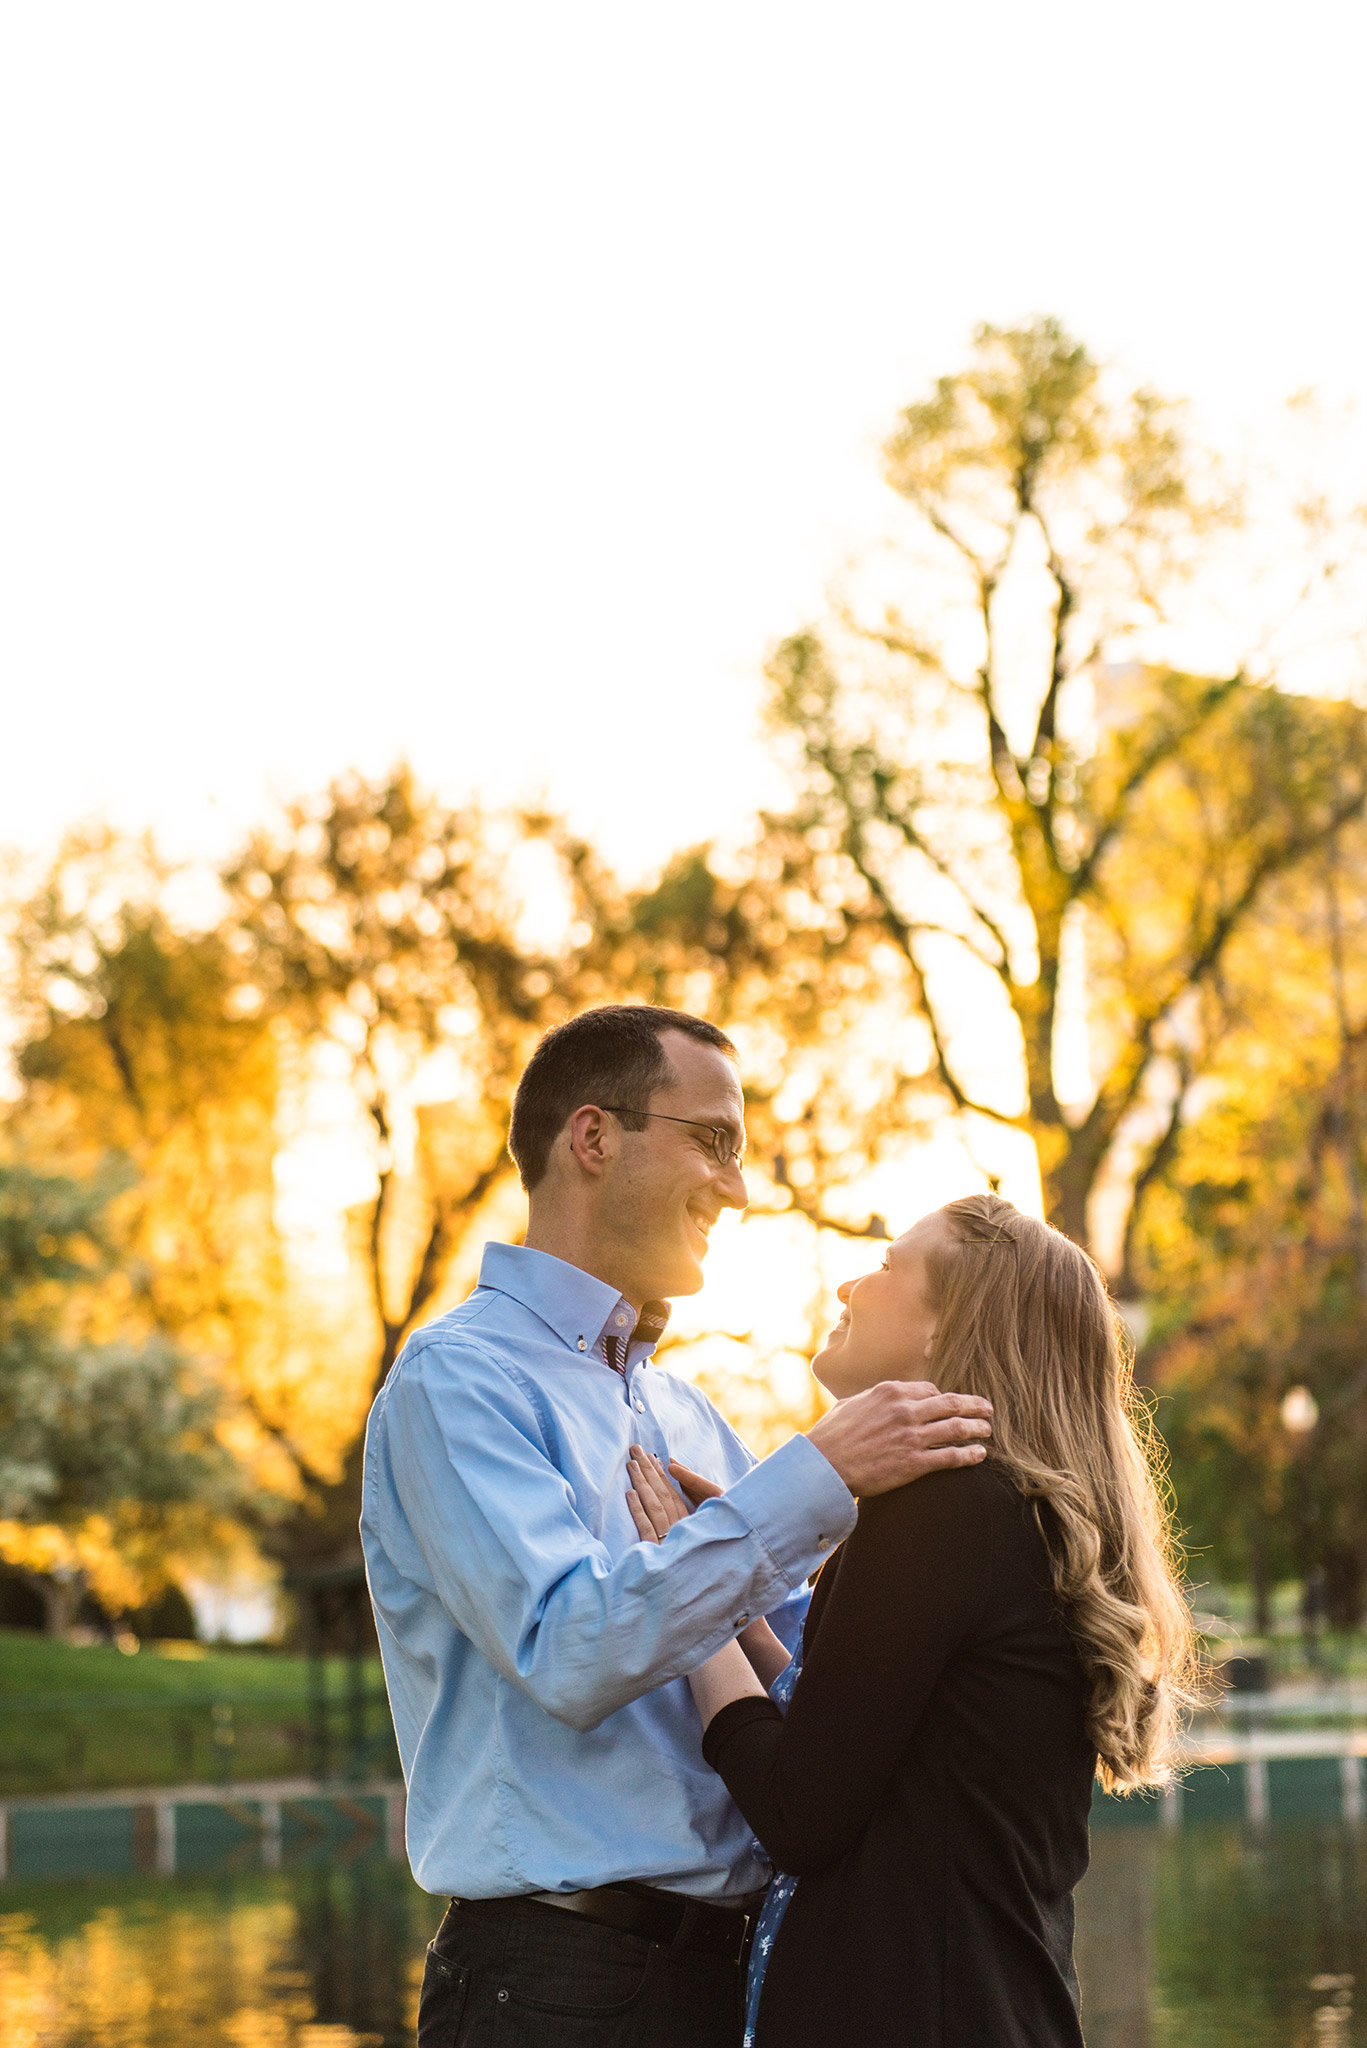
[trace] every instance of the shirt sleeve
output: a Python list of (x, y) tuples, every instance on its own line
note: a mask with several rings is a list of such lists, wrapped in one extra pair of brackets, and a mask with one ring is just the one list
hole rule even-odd
[[(683, 1396), (703, 1412), (717, 1439), (722, 1466), (708, 1475), (720, 1482), (724, 1472), (729, 1487), (757, 1466), (756, 1455), (695, 1384), (670, 1376)], [(811, 1599), (810, 1587), (805, 1581), (800, 1583), (775, 1606), (765, 1611), (765, 1617), (791, 1658), (796, 1652)], [(852, 1522), (851, 1505), (844, 1510), (841, 1524), (842, 1534)], [(823, 1543), (823, 1556), (830, 1553)]]
[(572, 1487), (553, 1462), (538, 1408), (515, 1374), (471, 1345), (429, 1344), (401, 1362), (385, 1394), (384, 1427), (391, 1478), (429, 1585), (455, 1622), (491, 1665), (553, 1717), (586, 1731), (631, 1700), (696, 1667), (754, 1617), (777, 1605), (823, 1560), (856, 1518), (853, 1499), (828, 1462), (805, 1438), (795, 1438), (673, 1528), (661, 1544), (635, 1544), (615, 1560), (578, 1513)]
[(869, 1822), (946, 1662), (980, 1625), (990, 1594), (1001, 1485), (988, 1473), (950, 1469), (863, 1503), (816, 1624), (786, 1716), (769, 1700), (750, 1697), (734, 1701), (715, 1716), (704, 1736), (704, 1750), (776, 1867), (797, 1877), (819, 1871), (852, 1846)]

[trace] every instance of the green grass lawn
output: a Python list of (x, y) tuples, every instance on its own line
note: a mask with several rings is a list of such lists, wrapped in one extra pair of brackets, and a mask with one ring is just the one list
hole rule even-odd
[[(0, 1699), (23, 1696), (122, 1698), (131, 1696), (152, 1697), (172, 1703), (296, 1691), (302, 1699), (306, 1690), (306, 1659), (271, 1652), (174, 1643), (168, 1649), (145, 1643), (136, 1656), (127, 1656), (111, 1645), (76, 1647), (31, 1632), (0, 1629)], [(341, 1660), (332, 1660), (334, 1682), (340, 1682)]]
[[(193, 1645), (143, 1646), (135, 1657), (108, 1646), (76, 1647), (25, 1632), (0, 1630), (0, 1796), (309, 1775), (312, 1761), (307, 1662), (300, 1657)], [(366, 1665), (366, 1735), (374, 1741), (374, 1774), (389, 1776), (394, 1766), (384, 1740), (388, 1723), (378, 1662)], [(329, 1727), (340, 1746), (347, 1668), (341, 1659), (328, 1659)]]

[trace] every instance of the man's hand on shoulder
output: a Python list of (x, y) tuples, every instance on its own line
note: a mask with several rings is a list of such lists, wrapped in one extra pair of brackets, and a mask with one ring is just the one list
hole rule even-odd
[(938, 1470), (976, 1464), (986, 1456), (983, 1442), (991, 1433), (992, 1404), (978, 1396), (940, 1393), (930, 1382), (887, 1381), (838, 1403), (807, 1433), (809, 1440), (822, 1452), (853, 1495), (868, 1496), (884, 1493)]

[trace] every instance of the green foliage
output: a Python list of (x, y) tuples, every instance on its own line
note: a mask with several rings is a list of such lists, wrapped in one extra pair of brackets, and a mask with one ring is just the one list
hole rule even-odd
[[(1291, 694), (1266, 672), (1203, 676), (1136, 654), (1233, 510), (1171, 404), (1117, 382), (1054, 320), (978, 329), (968, 360), (899, 417), (884, 452), (906, 546), (860, 573), (829, 618), (787, 639), (770, 662), (770, 721), (794, 794), (739, 850), (683, 850), (650, 886), (629, 890), (553, 817), (496, 818), (425, 794), (409, 771), (345, 777), (251, 835), (195, 906), (150, 849), (100, 834), (70, 841), (43, 886), (6, 916), (22, 1095), (7, 1119), (15, 1164), (0, 1181), (0, 1244), (11, 1300), (4, 1486), (25, 1515), (216, 1499), (214, 1384), (228, 1390), (233, 1450), (258, 1523), (288, 1495), (274, 1541), (293, 1563), (354, 1550), (361, 1415), (409, 1329), (467, 1281), (480, 1234), (518, 1225), (505, 1127), (518, 1072), (543, 1028), (593, 1002), (638, 999), (693, 1009), (725, 1025), (742, 1049), (753, 1150), (753, 1209), (870, 1236), (868, 1170), (951, 1111), (979, 1139), (990, 1124), (1034, 1143), (1052, 1219), (1112, 1258), (1118, 1288), (1154, 1305), (1148, 1354), (1192, 1540), (1227, 1570), (1268, 1582), (1297, 1559), (1343, 1577), (1367, 1543), (1351, 1472), (1361, 1456), (1367, 1259), (1351, 1217), (1366, 1159), (1348, 1107), (1367, 1084), (1349, 1044), (1367, 1001), (1339, 960), (1335, 1009), (1325, 924), (1307, 909), (1331, 852), (1363, 899), (1367, 721), (1358, 705)], [(325, 1304), (298, 1279), (276, 1227), (276, 1169), (316, 1087), (342, 1080), (374, 1169), (373, 1189), (348, 1213), (349, 1280)], [(1277, 1412), (1287, 1386), (1310, 1383), (1327, 1420), (1294, 1459)], [(1091, 1071), (1068, 1065), (1081, 1028)]]
[[(1326, 1618), (1337, 1627), (1360, 1626), (1367, 1603), (1367, 1505), (1360, 1478), (1367, 1458), (1367, 961), (1367, 860), (1360, 842), (1348, 839), (1315, 871), (1280, 890), (1253, 941), (1232, 953), (1211, 1026), (1218, 1052), (1163, 1182), (1151, 1194), (1135, 1249), (1156, 1313), (1141, 1367), (1164, 1393), (1162, 1412), (1184, 1517), (1218, 1577), (1251, 1580), (1263, 1595), (1278, 1576), (1307, 1578), (1321, 1592)], [(1309, 1388), (1319, 1422), (1297, 1437), (1284, 1426), (1280, 1406), (1291, 1387)]]
[(20, 1165), (0, 1166), (0, 1329), (4, 1334), (39, 1323), (72, 1285), (89, 1281), (107, 1262), (109, 1254), (106, 1211), (111, 1200), (127, 1188), (131, 1177), (124, 1166), (114, 1163), (84, 1183), (65, 1176), (42, 1175)]
[[(167, 1511), (192, 1503), (200, 1516), (240, 1498), (233, 1467), (214, 1436), (222, 1403), (218, 1391), (197, 1377), (184, 1353), (164, 1336), (96, 1342), (86, 1333), (82, 1299), (107, 1275), (117, 1254), (108, 1219), (109, 1202), (129, 1183), (126, 1172), (110, 1168), (86, 1184), (21, 1167), (0, 1167), (0, 1522), (74, 1533), (96, 1517), (136, 1526), (142, 1548), (156, 1541)], [(61, 1622), (68, 1623), (85, 1582), (82, 1571), (67, 1569), (59, 1603)], [(10, 1534), (11, 1563), (22, 1572), (26, 1559), (24, 1539)], [(47, 1572), (29, 1574), (55, 1600), (56, 1584)]]
[[(1050, 1217), (1077, 1239), (1096, 1244), (1093, 1193), (1119, 1173), (1143, 1196), (1167, 1168), (1191, 1099), (1215, 1053), (1213, 996), (1236, 945), (1266, 911), (1271, 891), (1367, 811), (1367, 717), (1352, 703), (1320, 703), (1240, 675), (1210, 680), (1139, 662), (1107, 666), (1107, 649), (1162, 617), (1224, 506), (1208, 486), (1175, 412), (1146, 391), (1119, 392), (1055, 321), (1016, 329), (980, 328), (970, 363), (905, 412), (887, 447), (887, 477), (912, 512), (912, 537), (894, 577), (867, 575), (832, 621), (786, 640), (771, 661), (771, 720), (798, 787), (789, 840), (841, 858), (835, 909), (867, 945), (878, 933), (894, 966), (898, 1000), (929, 1028), (928, 1078), (953, 1111), (1026, 1132), (1036, 1144)], [(1092, 1074), (1060, 1073), (1065, 952), (1085, 961)], [(997, 1056), (975, 1049), (991, 1025)]]

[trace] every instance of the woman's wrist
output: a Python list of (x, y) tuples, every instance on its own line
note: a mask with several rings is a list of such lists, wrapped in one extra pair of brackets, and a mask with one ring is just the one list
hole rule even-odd
[(757, 1676), (739, 1643), (732, 1642), (719, 1651), (688, 1678), (704, 1729), (719, 1711), (733, 1700), (745, 1697), (767, 1697), (767, 1689)]
[(746, 1627), (737, 1640), (742, 1650), (756, 1675), (767, 1689), (790, 1663), (790, 1654), (766, 1620), (761, 1617)]

